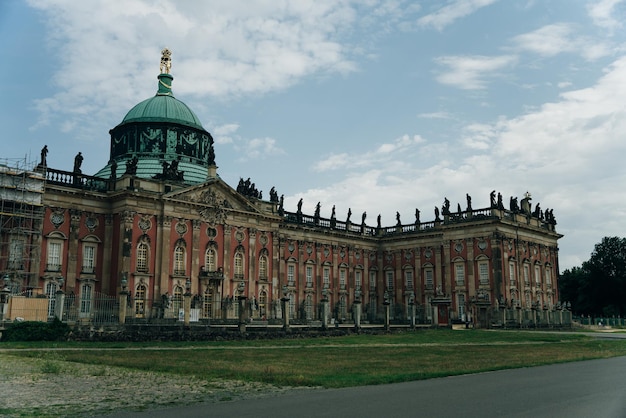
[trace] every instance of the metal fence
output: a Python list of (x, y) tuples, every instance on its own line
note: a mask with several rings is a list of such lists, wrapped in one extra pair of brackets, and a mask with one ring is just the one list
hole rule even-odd
[(95, 325), (115, 324), (119, 322), (119, 307), (117, 297), (95, 292), (92, 298), (83, 298), (72, 295), (65, 295), (63, 314), (63, 321), (68, 322), (74, 322), (89, 323)]

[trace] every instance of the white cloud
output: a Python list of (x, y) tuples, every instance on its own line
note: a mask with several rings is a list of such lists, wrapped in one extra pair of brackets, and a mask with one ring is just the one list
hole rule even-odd
[(514, 64), (517, 60), (516, 56), (508, 55), (491, 57), (485, 56), (444, 56), (436, 59), (436, 63), (442, 66), (448, 67), (448, 70), (441, 73), (436, 78), (440, 83), (468, 90), (484, 89), (489, 80), (488, 78), (498, 75), (499, 71)]
[(618, 15), (615, 10), (616, 6), (624, 3), (624, 0), (602, 0), (598, 2), (588, 5), (588, 12), (594, 23), (598, 26), (611, 30), (620, 29), (623, 25), (622, 20), (614, 18)]
[[(405, 134), (392, 142), (379, 145), (377, 149), (360, 154), (347, 153), (333, 154), (327, 155), (323, 160), (316, 163), (312, 169), (319, 172), (343, 169), (353, 169), (357, 168), (362, 169), (381, 164), (383, 162), (392, 160), (396, 156), (400, 156), (414, 149), (416, 145), (424, 144), (425, 140), (421, 136), (417, 135), (412, 136)], [(399, 159), (393, 164), (396, 169), (404, 165)]]
[(583, 36), (576, 35), (578, 31), (575, 25), (567, 23), (557, 23), (544, 26), (534, 31), (516, 36), (513, 40), (518, 48), (538, 54), (545, 57), (549, 57), (564, 53), (570, 53), (579, 54), (589, 60), (594, 60), (607, 55), (610, 53), (610, 47), (603, 42)]
[[(620, 191), (626, 181), (626, 168), (622, 161), (626, 151), (626, 109), (621, 98), (626, 95), (626, 57), (622, 57), (607, 67), (604, 75), (587, 88), (563, 92), (557, 101), (546, 103), (518, 117), (499, 119), (490, 123), (473, 123), (466, 126), (460, 142), (468, 152), (458, 153), (455, 144), (431, 144), (419, 147), (419, 154), (429, 154), (414, 165), (414, 154), (406, 151), (391, 153), (391, 164), (381, 159), (389, 144), (354, 158), (382, 162), (354, 170), (346, 163), (347, 155), (336, 155), (336, 164), (349, 170), (328, 188), (315, 190), (315, 200), (306, 192), (300, 195), (306, 201), (321, 201), (326, 208), (336, 204), (339, 214), (350, 206), (355, 213), (365, 210), (372, 214), (383, 213), (383, 224), (394, 225), (394, 213), (399, 210), (403, 222), (410, 222), (416, 205), (420, 207), (423, 221), (433, 220), (433, 206), (440, 206), (444, 193), (456, 208), (457, 204), (464, 206), (466, 192), (472, 195), (474, 209), (489, 206), (488, 193), (494, 189), (503, 193), (506, 206), (510, 196), (521, 196), (528, 190), (533, 194), (533, 204), (539, 203), (543, 209), (554, 208), (558, 231), (566, 236), (560, 241), (561, 253), (566, 255), (560, 261), (561, 269), (580, 264), (604, 235), (626, 235), (624, 224), (626, 197)], [(367, 190), (366, 194), (354, 190)]]
[[(58, 61), (57, 72), (51, 76), (60, 93), (40, 100), (36, 104), (41, 114), (39, 125), (56, 123), (56, 119), (65, 119), (63, 126), (93, 132), (87, 128), (97, 120), (102, 126), (98, 131), (104, 131), (119, 120), (119, 113), (156, 91), (156, 81), (161, 49), (168, 46), (173, 52), (174, 94), (187, 97), (234, 97), (284, 89), (312, 74), (328, 72), (343, 73), (354, 71), (356, 66), (340, 39), (340, 34), (355, 24), (356, 14), (349, 2), (321, 1), (275, 2), (262, 1), (230, 2), (211, 1), (201, 2), (163, 0), (155, 3), (147, 0), (127, 0), (121, 8), (103, 0), (80, 2), (29, 0), (29, 4), (44, 13), (52, 47), (63, 51)], [(95, 85), (99, 94), (93, 94)]]
[(247, 161), (251, 159), (261, 159), (270, 156), (285, 154), (284, 150), (277, 146), (277, 142), (274, 138), (254, 138), (250, 140), (244, 141), (243, 146), (238, 146), (235, 148), (244, 154), (238, 161)]
[(423, 113), (416, 115), (420, 118), (429, 119), (450, 119), (453, 117), (447, 112), (439, 111), (441, 112), (437, 112)]
[(418, 19), (418, 25), (425, 27), (432, 27), (440, 31), (447, 26), (451, 24), (456, 20), (471, 14), (483, 7), (489, 6), (498, 0), (456, 0), (451, 3), (438, 9), (436, 12), (426, 15)]

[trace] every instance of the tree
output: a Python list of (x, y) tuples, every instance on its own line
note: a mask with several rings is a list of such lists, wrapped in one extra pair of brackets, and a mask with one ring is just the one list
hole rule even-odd
[(596, 245), (589, 261), (583, 264), (583, 268), (589, 272), (590, 279), (593, 284), (590, 288), (592, 300), (594, 300), (596, 307), (601, 308), (601, 312), (606, 315), (623, 315), (626, 311), (626, 239), (617, 237), (604, 237), (600, 243)]
[(623, 316), (626, 312), (626, 239), (617, 237), (604, 237), (600, 243), (596, 244), (589, 260), (583, 263), (582, 267), (575, 267), (570, 270), (565, 270), (561, 276), (559, 282), (560, 297), (562, 301), (571, 301), (574, 312), (584, 314), (607, 315), (618, 315)]

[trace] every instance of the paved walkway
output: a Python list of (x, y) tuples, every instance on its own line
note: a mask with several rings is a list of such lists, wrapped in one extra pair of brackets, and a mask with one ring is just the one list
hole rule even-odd
[(609, 359), (595, 360), (443, 378), (397, 384), (328, 390), (315, 390), (259, 399), (213, 404), (204, 404), (138, 413), (117, 413), (109, 418), (148, 417), (157, 418), (174, 416), (178, 418), (207, 417), (276, 417), (337, 417), (348, 418), (425, 416), (430, 417), (527, 417), (538, 418), (568, 417), (573, 418), (586, 417), (626, 418), (626, 356)]

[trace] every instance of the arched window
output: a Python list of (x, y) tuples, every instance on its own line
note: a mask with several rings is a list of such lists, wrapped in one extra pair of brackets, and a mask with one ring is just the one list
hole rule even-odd
[(215, 248), (213, 247), (208, 247), (205, 253), (205, 270), (208, 272), (215, 272), (217, 269), (217, 252)]
[(212, 317), (213, 295), (213, 289), (209, 287), (205, 292), (203, 296), (203, 317), (206, 318), (210, 318)]
[(259, 295), (259, 314), (261, 319), (264, 320), (266, 319), (267, 296), (267, 291), (266, 293), (263, 289)]
[(48, 299), (48, 317), (53, 318), (55, 314), (55, 305), (56, 299), (57, 283), (50, 281), (46, 283), (45, 289), (46, 295)]
[(62, 268), (63, 252), (63, 248), (64, 240), (66, 239), (64, 235), (58, 232), (53, 232), (48, 236), (47, 245), (47, 251), (46, 270), (54, 272), (60, 272)]
[(268, 259), (267, 255), (263, 254), (261, 254), (259, 258), (259, 280), (264, 280), (265, 282), (268, 278)]
[(413, 269), (411, 268), (406, 268), (404, 271), (405, 286), (406, 290), (410, 290), (409, 291), (414, 289), (414, 284)]
[(236, 280), (240, 280), (244, 279), (244, 255), (242, 250), (238, 249), (235, 254), (234, 259), (234, 277)]
[(135, 296), (135, 317), (140, 318), (144, 318), (146, 313), (145, 311), (146, 305), (146, 286), (143, 284), (141, 284), (136, 287)]
[(172, 297), (173, 308), (175, 315), (178, 315), (179, 310), (183, 307), (183, 290), (182, 286), (175, 286), (173, 290), (173, 299)]
[(174, 275), (185, 275), (186, 271), (186, 251), (183, 245), (179, 243), (176, 246), (174, 250)]
[(145, 242), (140, 242), (137, 247), (136, 254), (136, 270), (139, 272), (148, 272), (148, 255), (149, 253), (148, 248), (148, 244)]

